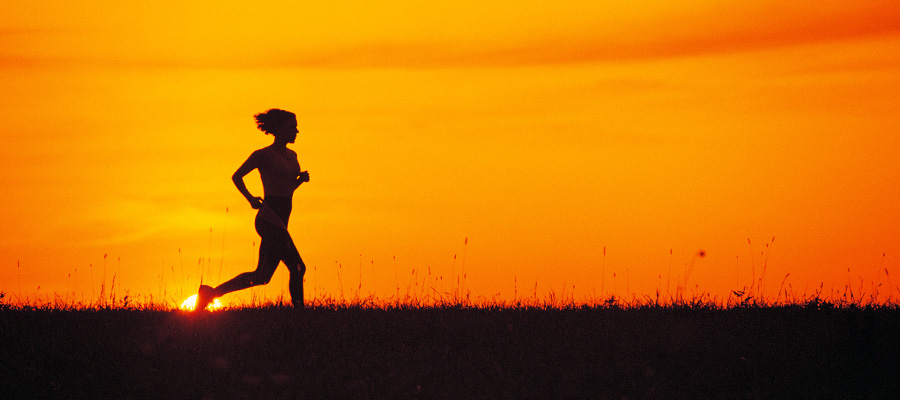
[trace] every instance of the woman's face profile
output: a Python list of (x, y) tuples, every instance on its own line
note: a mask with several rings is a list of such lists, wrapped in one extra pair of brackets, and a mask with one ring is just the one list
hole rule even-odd
[(274, 136), (282, 136), (288, 139), (287, 142), (290, 143), (294, 143), (298, 132), (297, 126), (297, 122), (295, 118), (287, 119), (274, 130)]

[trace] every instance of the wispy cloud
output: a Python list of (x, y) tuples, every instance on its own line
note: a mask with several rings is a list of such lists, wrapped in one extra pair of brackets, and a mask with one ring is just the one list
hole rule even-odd
[[(502, 66), (615, 61), (625, 59), (647, 59), (747, 51), (823, 42), (848, 41), (881, 36), (900, 36), (900, 10), (892, 0), (853, 1), (806, 1), (746, 0), (689, 2), (684, 4), (659, 4), (635, 0), (631, 2), (588, 2), (564, 6), (546, 2), (446, 6), (439, 10), (423, 7), (381, 9), (365, 3), (319, 8), (269, 4), (266, 9), (284, 10), (264, 25), (250, 10), (217, 6), (214, 13), (205, 12), (204, 6), (183, 6), (169, 15), (161, 10), (110, 4), (96, 19), (97, 11), (80, 7), (77, 20), (68, 21), (48, 19), (24, 29), (0, 24), (0, 36), (6, 44), (0, 51), (0, 64), (24, 66), (38, 64), (65, 65), (69, 63), (145, 67), (315, 67), (338, 68), (375, 67), (443, 67)], [(67, 26), (80, 32), (64, 32), (54, 26)], [(189, 17), (199, 13), (205, 16), (201, 19)]]
[[(636, 20), (624, 27), (612, 30), (602, 29), (545, 36), (537, 34), (522, 40), (513, 41), (505, 40), (502, 33), (476, 41), (443, 43), (420, 40), (363, 43), (323, 52), (299, 53), (281, 60), (286, 64), (309, 66), (395, 66), (399, 67), (432, 66), (495, 66), (616, 61), (626, 59), (648, 59), (748, 51), (827, 42), (852, 41), (877, 37), (896, 37), (900, 43), (900, 9), (890, 2), (870, 1), (848, 4), (843, 7), (820, 7), (821, 3), (745, 2), (689, 10), (666, 19)], [(598, 27), (606, 22), (599, 16), (595, 22)]]

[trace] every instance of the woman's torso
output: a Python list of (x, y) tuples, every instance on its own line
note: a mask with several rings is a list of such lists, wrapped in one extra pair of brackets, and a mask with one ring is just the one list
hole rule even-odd
[(297, 185), (297, 179), (300, 172), (300, 167), (298, 162), (296, 153), (289, 149), (275, 149), (271, 147), (267, 147), (257, 151), (260, 161), (258, 169), (260, 174), (263, 186), (265, 198), (276, 197), (286, 198), (290, 200)]

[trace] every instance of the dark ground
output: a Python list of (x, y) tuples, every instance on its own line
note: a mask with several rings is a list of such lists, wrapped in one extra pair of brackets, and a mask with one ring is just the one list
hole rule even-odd
[(0, 399), (33, 398), (433, 398), (444, 399), (517, 398), (679, 399), (858, 398), (888, 399), (900, 397), (900, 309), (810, 308), (798, 307), (773, 308), (649, 308), (507, 309), (442, 308), (395, 309), (315, 308), (298, 312), (285, 308), (244, 309), (192, 315), (174, 311), (106, 310), (88, 311), (0, 309)]

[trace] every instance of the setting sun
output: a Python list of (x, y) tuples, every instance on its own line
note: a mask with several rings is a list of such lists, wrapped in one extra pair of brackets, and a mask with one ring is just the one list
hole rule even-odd
[[(192, 295), (182, 302), (179, 308), (185, 311), (194, 311), (196, 303), (197, 295)], [(213, 311), (223, 308), (223, 304), (218, 299), (214, 299), (207, 307), (206, 310)]]

